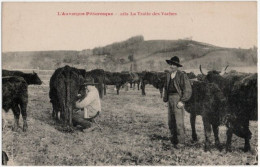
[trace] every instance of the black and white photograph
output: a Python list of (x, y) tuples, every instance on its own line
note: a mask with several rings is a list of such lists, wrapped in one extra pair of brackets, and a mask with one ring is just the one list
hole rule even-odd
[(258, 46), (257, 1), (206, 1), (124, 2), (120, 1), (108, 2), (29, 2), (7, 2), (1, 2), (1, 35), (2, 113), (2, 165), (13, 166), (197, 166), (258, 165)]

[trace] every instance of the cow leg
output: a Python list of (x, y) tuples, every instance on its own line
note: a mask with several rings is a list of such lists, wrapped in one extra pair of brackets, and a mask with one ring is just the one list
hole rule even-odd
[(101, 83), (99, 83), (96, 87), (98, 91), (99, 95), (99, 96), (102, 100), (103, 96), (103, 84)]
[(251, 150), (250, 141), (252, 134), (249, 128), (249, 120), (248, 118), (244, 127), (245, 131), (245, 140), (244, 151), (247, 152)]
[(222, 150), (221, 147), (219, 139), (219, 125), (217, 123), (213, 123), (212, 126), (215, 139), (215, 144), (217, 148), (221, 151)]
[[(52, 114), (52, 118), (57, 120), (58, 119), (57, 114), (58, 111), (56, 107), (55, 108), (55, 104), (52, 104), (52, 109), (53, 107)], [(56, 103), (56, 105), (57, 105), (57, 104)]]
[(104, 95), (106, 95), (106, 85), (104, 83)]
[(116, 85), (117, 93), (117, 95), (119, 95), (120, 85)]
[(15, 104), (12, 106), (12, 110), (14, 115), (14, 120), (15, 118), (14, 122), (13, 131), (17, 131), (19, 126), (19, 121), (20, 113), (20, 109), (18, 105), (19, 104)]
[(99, 85), (100, 95), (101, 100), (103, 97), (103, 92), (104, 88), (103, 90), (104, 84), (102, 83)]
[(130, 83), (130, 88), (132, 88), (132, 80)]
[(140, 83), (138, 81), (137, 86), (138, 90), (140, 90)]
[(252, 134), (249, 128), (249, 118), (243, 126), (242, 125), (240, 129), (242, 133), (242, 136), (240, 137), (244, 137), (245, 141), (244, 148), (244, 152), (247, 152), (251, 150), (250, 141)]
[(55, 118), (55, 114), (56, 116), (55, 111), (53, 107), (52, 114), (52, 118)]
[(159, 88), (160, 94), (162, 99), (163, 93), (163, 88)]
[(205, 151), (209, 151), (210, 142), (210, 138), (209, 140), (211, 133), (211, 127), (208, 117), (204, 116), (202, 117), (203, 119), (204, 130), (205, 136)]
[(25, 101), (20, 104), (21, 112), (23, 119), (23, 131), (26, 132), (28, 128), (27, 121), (27, 103), (28, 105), (27, 101)]
[(248, 137), (246, 137), (245, 140), (244, 151), (247, 152), (251, 150), (250, 142), (250, 138)]
[(226, 133), (227, 137), (226, 148), (226, 152), (231, 152), (231, 144), (233, 132), (233, 128), (231, 127), (229, 127)]
[(61, 107), (60, 110), (60, 121), (61, 119), (64, 123), (65, 121), (65, 99), (63, 99), (60, 107)]
[(192, 114), (191, 112), (190, 117), (190, 122), (192, 130), (192, 137), (193, 141), (198, 141), (197, 137), (195, 124), (196, 122), (196, 114)]
[(145, 84), (141, 84), (142, 94), (142, 95), (146, 95), (145, 90)]

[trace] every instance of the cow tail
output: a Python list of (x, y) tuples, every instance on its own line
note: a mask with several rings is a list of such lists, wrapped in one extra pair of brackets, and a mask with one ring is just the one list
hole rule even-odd
[(70, 87), (68, 79), (66, 79), (65, 82), (66, 91), (65, 106), (65, 123), (68, 125), (70, 122), (70, 112), (69, 108), (70, 96), (70, 92), (69, 94), (70, 88), (68, 87)]
[(66, 91), (67, 95), (67, 101), (68, 99), (67, 103), (68, 117), (68, 122), (71, 127), (72, 124), (72, 110), (70, 102), (71, 104), (71, 96), (70, 91), (71, 93), (70, 89), (71, 87), (70, 82), (67, 82), (67, 87), (66, 85), (67, 93)]

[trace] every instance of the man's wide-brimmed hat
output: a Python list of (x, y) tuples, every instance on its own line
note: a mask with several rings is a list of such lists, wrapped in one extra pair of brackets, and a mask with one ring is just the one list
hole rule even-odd
[(97, 85), (100, 83), (95, 83), (93, 78), (92, 77), (89, 77), (85, 78), (85, 80), (83, 84), (84, 85)]
[(170, 65), (176, 65), (178, 67), (182, 67), (182, 64), (181, 66), (180, 61), (178, 57), (176, 56), (172, 57), (170, 60), (166, 60), (166, 62)]

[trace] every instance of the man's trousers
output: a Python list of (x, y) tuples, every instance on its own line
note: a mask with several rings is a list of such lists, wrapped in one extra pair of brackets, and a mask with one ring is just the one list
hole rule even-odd
[(169, 94), (168, 101), (168, 125), (170, 130), (171, 136), (171, 140), (172, 144), (177, 144), (179, 143), (184, 144), (185, 142), (185, 131), (184, 120), (185, 112), (183, 108), (180, 108), (182, 109), (177, 108), (177, 105), (180, 100), (180, 97), (178, 93), (170, 95)]

